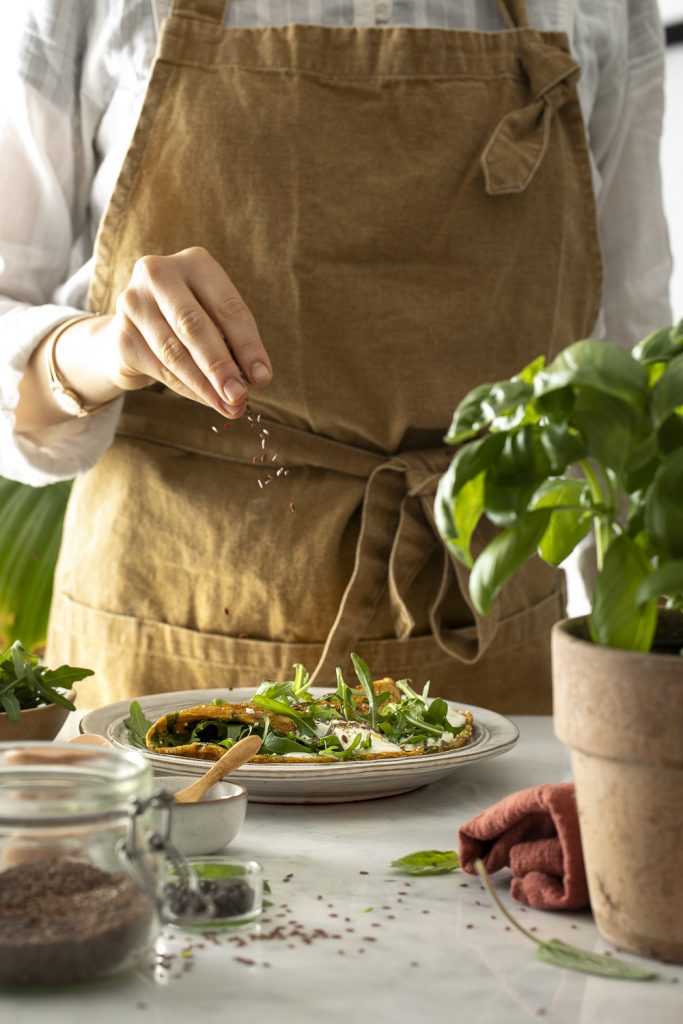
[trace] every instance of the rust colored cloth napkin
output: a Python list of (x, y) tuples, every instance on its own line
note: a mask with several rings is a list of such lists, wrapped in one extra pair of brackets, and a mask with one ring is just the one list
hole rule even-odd
[(459, 829), (459, 853), (462, 869), (475, 875), (474, 861), (481, 858), (489, 874), (507, 866), (512, 870), (511, 895), (517, 900), (537, 909), (552, 910), (580, 910), (590, 906), (583, 857), (573, 783), (542, 784), (514, 793), (478, 815)]

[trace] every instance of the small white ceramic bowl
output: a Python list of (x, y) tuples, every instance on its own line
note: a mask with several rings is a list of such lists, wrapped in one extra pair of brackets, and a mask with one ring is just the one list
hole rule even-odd
[[(179, 851), (187, 856), (206, 855), (219, 852), (234, 839), (243, 824), (247, 807), (247, 790), (243, 786), (223, 781), (213, 785), (200, 802), (186, 803), (175, 803), (171, 806), (170, 841)], [(198, 777), (174, 775), (155, 777), (155, 791), (167, 790), (174, 793), (196, 781)]]

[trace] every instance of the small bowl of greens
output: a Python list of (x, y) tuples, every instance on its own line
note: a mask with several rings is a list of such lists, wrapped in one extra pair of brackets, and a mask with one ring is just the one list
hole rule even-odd
[(20, 641), (16, 641), (0, 655), (0, 741), (35, 740), (52, 740), (58, 734), (69, 712), (75, 710), (73, 683), (93, 674), (92, 670), (65, 665), (53, 670), (41, 664), (39, 658), (26, 652)]

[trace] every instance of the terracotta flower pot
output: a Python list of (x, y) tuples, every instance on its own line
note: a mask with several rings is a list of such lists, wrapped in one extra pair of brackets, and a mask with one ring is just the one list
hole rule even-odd
[[(597, 927), (603, 936), (621, 947), (646, 956), (683, 963), (683, 658), (674, 653), (635, 653), (591, 644), (585, 618), (561, 621), (553, 628), (552, 647), (555, 735), (570, 748), (591, 903)], [(662, 612), (656, 642), (677, 639), (679, 648), (683, 646), (683, 614)]]
[[(52, 704), (46, 704), (32, 709), (22, 710), (19, 723), (12, 723), (6, 713), (0, 713), (0, 742), (8, 742), (34, 740), (41, 740), (46, 741), (54, 739), (68, 716), (69, 710), (58, 705)], [(74, 690), (62, 691), (69, 700), (73, 701), (75, 694)]]

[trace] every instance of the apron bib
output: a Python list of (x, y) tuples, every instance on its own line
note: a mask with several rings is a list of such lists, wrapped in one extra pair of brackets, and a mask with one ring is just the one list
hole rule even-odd
[(492, 615), (482, 619), (469, 605), (466, 572), (438, 539), (431, 512), (437, 483), (454, 453), (441, 442), (458, 401), (476, 384), (509, 376), (543, 351), (548, 356), (591, 331), (600, 305), (601, 265), (585, 132), (575, 88), (578, 72), (565, 35), (529, 29), (523, 0), (499, 0), (505, 28), (494, 33), (403, 28), (329, 28), (295, 25), (263, 29), (223, 29), (224, 0), (176, 0), (163, 29), (142, 113), (97, 239), (90, 309), (111, 313), (138, 257), (202, 245), (224, 266), (255, 316), (275, 370), (272, 385), (253, 394), (252, 420), (226, 425), (211, 410), (157, 387), (128, 395), (115, 442), (95, 468), (76, 481), (66, 519), (49, 631), (49, 659), (92, 666), (97, 674), (78, 695), (82, 705), (195, 687), (258, 685), (263, 679), (290, 678), (294, 661), (316, 669), (316, 683), (334, 686), (336, 664), (349, 674), (351, 650), (365, 658), (375, 674), (432, 682), (430, 692), (507, 712), (547, 712), (550, 708), (549, 627), (564, 614), (563, 575), (537, 559), (503, 590)]

